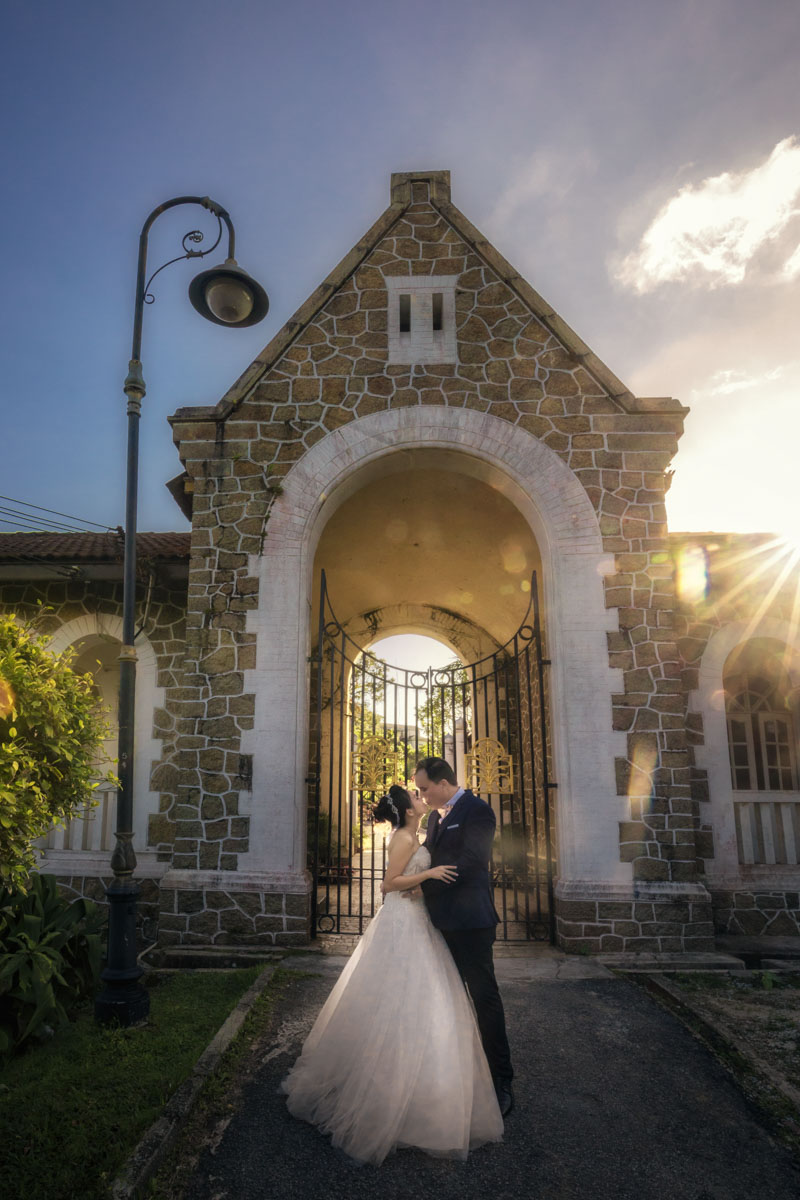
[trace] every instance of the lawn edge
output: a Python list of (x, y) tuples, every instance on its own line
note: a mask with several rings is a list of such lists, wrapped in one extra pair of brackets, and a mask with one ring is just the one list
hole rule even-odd
[(113, 1200), (132, 1200), (145, 1195), (144, 1189), (175, 1144), (178, 1134), (190, 1115), (200, 1092), (207, 1079), (215, 1072), (223, 1056), (235, 1038), (252, 1008), (271, 982), (279, 964), (269, 964), (242, 996), (197, 1061), (190, 1075), (171, 1096), (160, 1115), (147, 1130), (112, 1182), (109, 1193)]
[(684, 1020), (691, 1032), (699, 1031), (711, 1045), (722, 1043), (725, 1048), (742, 1058), (749, 1068), (766, 1080), (798, 1113), (800, 1120), (800, 1090), (795, 1086), (779, 1071), (759, 1055), (747, 1040), (743, 1038), (722, 1018), (717, 1015), (712, 1016), (697, 1005), (678, 988), (660, 975), (649, 974), (643, 977), (647, 990), (654, 992), (682, 1017), (688, 1013), (695, 1026)]

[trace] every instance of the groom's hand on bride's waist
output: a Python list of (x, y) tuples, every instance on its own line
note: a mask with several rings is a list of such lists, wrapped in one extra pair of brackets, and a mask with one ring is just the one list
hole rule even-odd
[(414, 887), (401, 892), (401, 897), (414, 900), (418, 899), (422, 897), (422, 888), (418, 885)]

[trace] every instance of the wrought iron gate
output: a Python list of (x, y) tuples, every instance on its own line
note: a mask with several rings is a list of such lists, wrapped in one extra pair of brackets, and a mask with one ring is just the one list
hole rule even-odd
[(454, 766), (460, 782), (490, 803), (498, 820), (491, 867), (495, 903), (502, 920), (497, 935), (505, 941), (554, 940), (553, 883), (556, 854), (551, 799), (554, 788), (548, 731), (548, 659), (543, 656), (536, 573), (532, 576), (529, 608), (519, 629), (504, 646), (470, 666), (455, 662), (446, 668), (415, 671), (390, 666), (355, 644), (334, 614), (322, 571), (318, 641), (311, 659), (311, 733), (308, 822), (308, 864), (312, 874), (312, 937), (318, 933), (361, 934), (381, 903), (380, 886), (386, 863), (385, 826), (372, 826), (372, 808), (394, 781), (408, 786), (419, 758), (440, 755)]

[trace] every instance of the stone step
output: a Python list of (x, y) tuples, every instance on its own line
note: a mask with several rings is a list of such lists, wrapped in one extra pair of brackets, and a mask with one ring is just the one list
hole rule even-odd
[[(139, 955), (138, 961), (145, 969), (152, 968), (165, 970), (176, 969), (229, 969), (279, 961), (287, 955), (286, 949), (282, 948), (272, 950), (268, 948), (250, 947), (223, 947), (198, 945), (190, 947), (153, 947)], [(315, 951), (304, 948), (303, 953)]]
[(671, 972), (743, 971), (747, 969), (744, 960), (733, 955), (720, 953), (685, 953), (633, 952), (635, 953), (601, 954), (592, 956), (594, 961), (612, 969), (627, 973), (648, 973)]

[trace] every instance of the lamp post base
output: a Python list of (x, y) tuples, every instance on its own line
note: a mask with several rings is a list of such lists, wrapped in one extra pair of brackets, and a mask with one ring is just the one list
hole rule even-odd
[(140, 894), (137, 885), (129, 878), (116, 878), (106, 891), (109, 907), (108, 948), (108, 964), (100, 975), (106, 986), (95, 999), (94, 1009), (95, 1021), (101, 1025), (116, 1023), (125, 1027), (140, 1023), (147, 1019), (150, 1009), (150, 997), (148, 991), (138, 983), (144, 972), (137, 962), (136, 949), (136, 902)]
[(95, 1022), (102, 1026), (117, 1024), (121, 1027), (128, 1027), (142, 1023), (148, 1019), (150, 1008), (150, 998), (148, 992), (138, 984), (118, 990), (107, 988), (96, 997), (94, 1008)]

